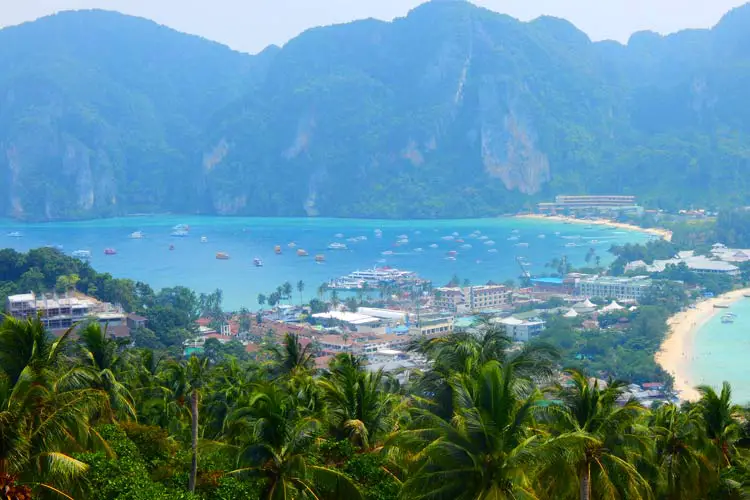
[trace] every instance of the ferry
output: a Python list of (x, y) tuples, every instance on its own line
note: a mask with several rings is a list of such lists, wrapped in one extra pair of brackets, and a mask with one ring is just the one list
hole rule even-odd
[(171, 236), (176, 237), (185, 237), (189, 236), (189, 232), (186, 230), (181, 230), (174, 230), (171, 234)]
[(130, 239), (141, 239), (144, 237), (144, 233), (141, 231), (136, 231), (132, 233), (129, 236)]
[(21, 232), (15, 231), (14, 231), (7, 234), (8, 237), (16, 238), (20, 238), (23, 236)]
[(253, 263), (255, 267), (263, 267), (263, 262), (259, 257), (255, 257), (253, 260)]
[(302, 257), (307, 256), (308, 256), (308, 252), (306, 250), (302, 249), (298, 249), (296, 253), (297, 253), (297, 255)]
[(219, 260), (228, 260), (230, 257), (228, 253), (224, 252), (217, 252), (215, 257)]
[(346, 244), (335, 242), (328, 244), (328, 249), (335, 250), (347, 250), (348, 248)]
[(208, 242), (208, 238), (205, 236), (201, 236), (200, 241), (202, 243), (206, 243)]
[(107, 255), (114, 255), (117, 253), (115, 249), (113, 248), (105, 248), (104, 250), (104, 254)]
[(83, 260), (90, 260), (91, 256), (91, 252), (88, 250), (75, 250), (77, 251), (73, 251), (71, 255), (76, 258)]
[(324, 262), (325, 260), (325, 256), (322, 254), (319, 254), (315, 255), (315, 261), (319, 263)]
[(282, 249), (280, 245), (276, 245), (274, 248), (274, 250), (275, 254), (279, 255), (282, 254)]
[(364, 287), (366, 285), (372, 288), (377, 288), (385, 284), (400, 286), (408, 286), (425, 282), (412, 271), (405, 271), (394, 268), (386, 267), (379, 267), (355, 272), (332, 281), (328, 284), (330, 288), (349, 289), (355, 289)]

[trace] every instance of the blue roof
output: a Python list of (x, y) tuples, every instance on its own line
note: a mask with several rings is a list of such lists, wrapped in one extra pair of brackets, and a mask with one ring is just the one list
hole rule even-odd
[(550, 277), (541, 277), (539, 278), (532, 278), (531, 281), (533, 283), (540, 283), (563, 285), (563, 280), (562, 278)]
[(407, 327), (403, 325), (400, 325), (393, 329), (393, 332), (397, 333), (395, 334), (404, 333), (408, 333), (408, 331), (409, 331)]

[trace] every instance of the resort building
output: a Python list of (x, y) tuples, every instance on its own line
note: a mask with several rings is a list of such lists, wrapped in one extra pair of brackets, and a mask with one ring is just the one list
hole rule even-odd
[(636, 302), (642, 298), (650, 287), (653, 281), (643, 276), (631, 277), (621, 277), (598, 276), (581, 279), (576, 284), (576, 294), (583, 297), (610, 298), (625, 302)]
[(508, 317), (494, 321), (498, 324), (502, 325), (505, 329), (507, 335), (515, 341), (522, 342), (527, 342), (542, 333), (545, 327), (545, 321), (539, 319), (523, 320), (513, 317)]
[(494, 309), (509, 304), (512, 296), (512, 292), (508, 287), (501, 285), (484, 285), (486, 286), (456, 287), (443, 287), (435, 289), (435, 304), (439, 309), (454, 312), (458, 312), (479, 311), (485, 309)]
[(107, 303), (102, 303), (91, 297), (74, 295), (60, 297), (55, 294), (39, 296), (32, 292), (28, 293), (9, 296), (6, 303), (6, 314), (19, 319), (25, 319), (38, 316), (45, 327), (51, 330), (67, 329), (78, 323), (87, 320), (94, 319), (98, 321), (104, 326), (116, 327), (125, 326), (126, 316), (121, 308)]
[(643, 209), (637, 205), (635, 196), (623, 195), (560, 195), (555, 197), (555, 202), (538, 203), (538, 210), (543, 213), (553, 213), (561, 211), (595, 211), (599, 212), (614, 211), (640, 211)]
[(440, 313), (429, 313), (420, 315), (416, 324), (411, 327), (409, 331), (412, 335), (422, 335), (430, 337), (447, 335), (453, 332), (454, 320), (454, 316)]
[[(645, 270), (651, 273), (662, 272), (666, 270), (667, 266), (684, 264), (690, 270), (697, 273), (708, 274), (722, 274), (734, 277), (739, 276), (740, 272), (739, 267), (731, 263), (732, 261), (736, 263), (743, 262), (742, 258), (745, 253), (740, 251), (723, 252), (719, 251), (714, 253), (726, 258), (721, 260), (712, 259), (702, 255), (695, 255), (693, 251), (682, 251), (675, 258), (663, 260), (655, 260), (651, 265), (645, 266)], [(640, 260), (626, 264), (626, 270), (636, 265), (642, 268)], [(731, 261), (726, 261), (730, 259), (735, 259)]]

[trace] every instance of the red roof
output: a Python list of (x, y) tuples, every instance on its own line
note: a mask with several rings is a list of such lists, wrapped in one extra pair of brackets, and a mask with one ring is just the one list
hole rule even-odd
[(232, 340), (232, 336), (222, 335), (218, 333), (209, 333), (211, 334), (204, 335), (203, 338), (206, 339), (212, 339), (223, 340), (227, 341)]
[(204, 317), (197, 319), (195, 322), (200, 326), (206, 327), (210, 324), (212, 320), (209, 318), (205, 318)]

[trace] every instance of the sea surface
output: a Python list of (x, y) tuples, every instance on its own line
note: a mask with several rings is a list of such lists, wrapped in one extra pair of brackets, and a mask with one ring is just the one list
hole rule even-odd
[(726, 324), (721, 322), (723, 310), (718, 312), (696, 332), (692, 348), (689, 372), (690, 376), (689, 381), (694, 385), (709, 385), (719, 390), (723, 381), (731, 382), (733, 394), (733, 401), (738, 404), (750, 404), (750, 364), (747, 359), (750, 352), (750, 299), (743, 298), (731, 305), (728, 311), (737, 315), (734, 323)]
[[(91, 265), (98, 271), (145, 282), (155, 288), (182, 285), (199, 292), (224, 291), (224, 308), (257, 307), (258, 293), (269, 294), (287, 280), (295, 286), (294, 299), (299, 300), (295, 285), (300, 279), (305, 283), (304, 298), (314, 297), (320, 284), (357, 270), (380, 265), (415, 271), (439, 287), (456, 275), (475, 284), (519, 278), (521, 270), (516, 258), (523, 257), (533, 275), (549, 272), (543, 264), (564, 256), (575, 266), (584, 266), (586, 253), (593, 247), (604, 265), (613, 259), (607, 251), (612, 244), (643, 242), (654, 237), (644, 233), (594, 225), (569, 224), (553, 221), (512, 218), (457, 220), (374, 220), (307, 218), (256, 218), (193, 216), (143, 216), (70, 222), (53, 222), (28, 224), (0, 219), (0, 246), (22, 251), (46, 245), (60, 246), (67, 255), (79, 249), (92, 251)], [(169, 236), (176, 224), (190, 225), (189, 236), (184, 238)], [(331, 242), (345, 243), (348, 250), (328, 250)], [(230, 260), (216, 260), (216, 252), (228, 252)], [(144, 239), (132, 239), (128, 236), (135, 231), (143, 231)], [(253, 267), (255, 256), (264, 260), (264, 267)], [(309, 257), (298, 257), (295, 251), (300, 248), (307, 250)], [(325, 254), (325, 263), (315, 263), (315, 254)], [(108, 247), (116, 249), (117, 255), (106, 256), (103, 252)], [(274, 245), (282, 245), (283, 255), (274, 254)], [(456, 250), (455, 260), (447, 260), (447, 251)], [(360, 236), (367, 240), (352, 242), (346, 239)], [(7, 234), (19, 231), (23, 237), (13, 238)], [(382, 237), (376, 237), (376, 229), (382, 230)], [(404, 235), (409, 242), (397, 243)], [(209, 241), (200, 243), (203, 235)], [(293, 241), (297, 248), (288, 247)]]

